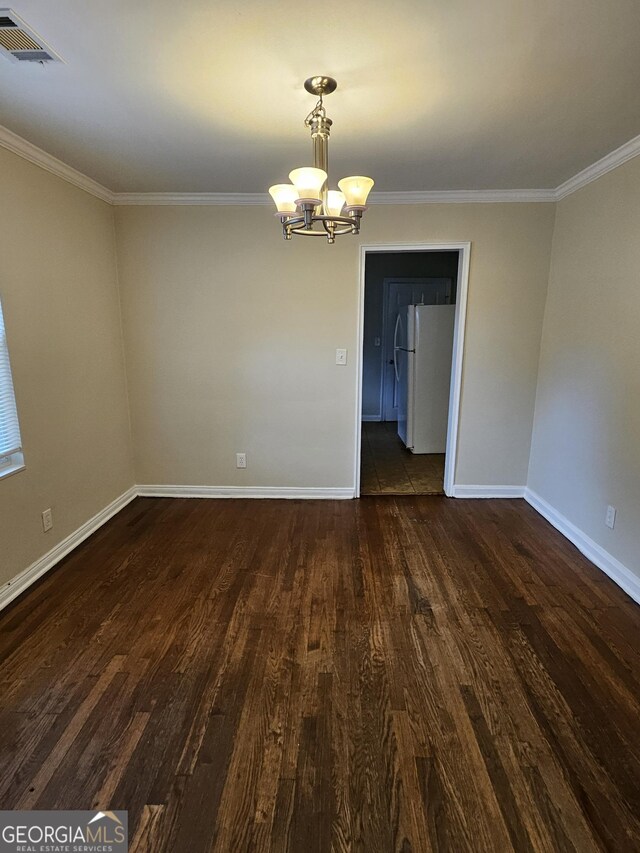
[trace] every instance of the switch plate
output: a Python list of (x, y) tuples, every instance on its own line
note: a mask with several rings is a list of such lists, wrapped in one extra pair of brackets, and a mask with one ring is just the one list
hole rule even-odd
[(52, 510), (49, 508), (42, 512), (42, 521), (43, 531), (47, 532), (51, 530), (53, 526)]
[(236, 468), (243, 469), (247, 467), (246, 453), (236, 453)]
[(338, 348), (336, 351), (336, 365), (347, 365), (347, 349), (342, 349)]
[(381, 345), (381, 338), (379, 337), (375, 337), (374, 340), (374, 347), (380, 347)]
[(616, 513), (616, 507), (609, 505), (606, 512), (605, 521), (606, 526), (610, 528), (610, 529), (614, 529), (615, 525)]

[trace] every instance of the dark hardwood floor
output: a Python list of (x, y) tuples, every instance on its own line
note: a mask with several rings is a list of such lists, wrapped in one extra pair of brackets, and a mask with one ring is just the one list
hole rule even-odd
[(547, 851), (640, 851), (639, 608), (522, 501), (452, 501), (434, 496), (335, 502), (137, 499), (0, 616), (0, 808), (128, 808), (132, 851), (187, 853), (254, 851)]

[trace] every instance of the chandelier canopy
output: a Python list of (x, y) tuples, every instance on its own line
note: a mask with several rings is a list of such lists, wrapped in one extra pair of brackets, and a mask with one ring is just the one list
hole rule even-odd
[(305, 80), (304, 89), (320, 98), (305, 120), (305, 125), (311, 129), (314, 167), (303, 167), (292, 170), (289, 175), (290, 184), (277, 184), (268, 189), (277, 207), (276, 215), (280, 218), (284, 238), (289, 241), (293, 234), (307, 236), (325, 236), (330, 244), (334, 243), (336, 236), (359, 233), (361, 216), (366, 209), (366, 201), (374, 182), (371, 178), (362, 176), (351, 176), (338, 181), (338, 190), (328, 190), (328, 144), (332, 120), (327, 117), (323, 102), (325, 96), (335, 91), (337, 84), (333, 77), (315, 76)]

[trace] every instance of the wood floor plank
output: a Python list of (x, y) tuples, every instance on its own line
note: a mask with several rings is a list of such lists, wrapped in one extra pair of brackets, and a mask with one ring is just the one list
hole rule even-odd
[[(130, 504), (0, 615), (0, 808), (127, 808), (134, 853), (225, 853), (229, 850), (362, 853), (625, 851), (640, 850), (640, 750), (636, 731), (640, 710), (640, 609), (522, 501), (455, 501), (412, 493), (404, 497), (373, 496), (365, 501), (229, 501), (140, 498)], [(370, 460), (381, 491), (397, 474), (379, 474)], [(391, 464), (369, 434), (368, 449)]]

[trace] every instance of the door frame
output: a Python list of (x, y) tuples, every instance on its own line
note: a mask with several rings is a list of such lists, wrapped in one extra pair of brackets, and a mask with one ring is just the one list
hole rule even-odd
[(365, 244), (360, 246), (360, 272), (358, 309), (356, 377), (356, 393), (354, 489), (354, 497), (360, 498), (361, 435), (362, 409), (363, 357), (365, 282), (365, 267), (367, 254), (377, 252), (430, 252), (457, 251), (459, 255), (451, 380), (450, 391), (444, 478), (444, 493), (451, 498), (454, 494), (457, 463), (460, 406), (469, 273), (471, 241), (449, 243), (409, 243), (387, 244)]

